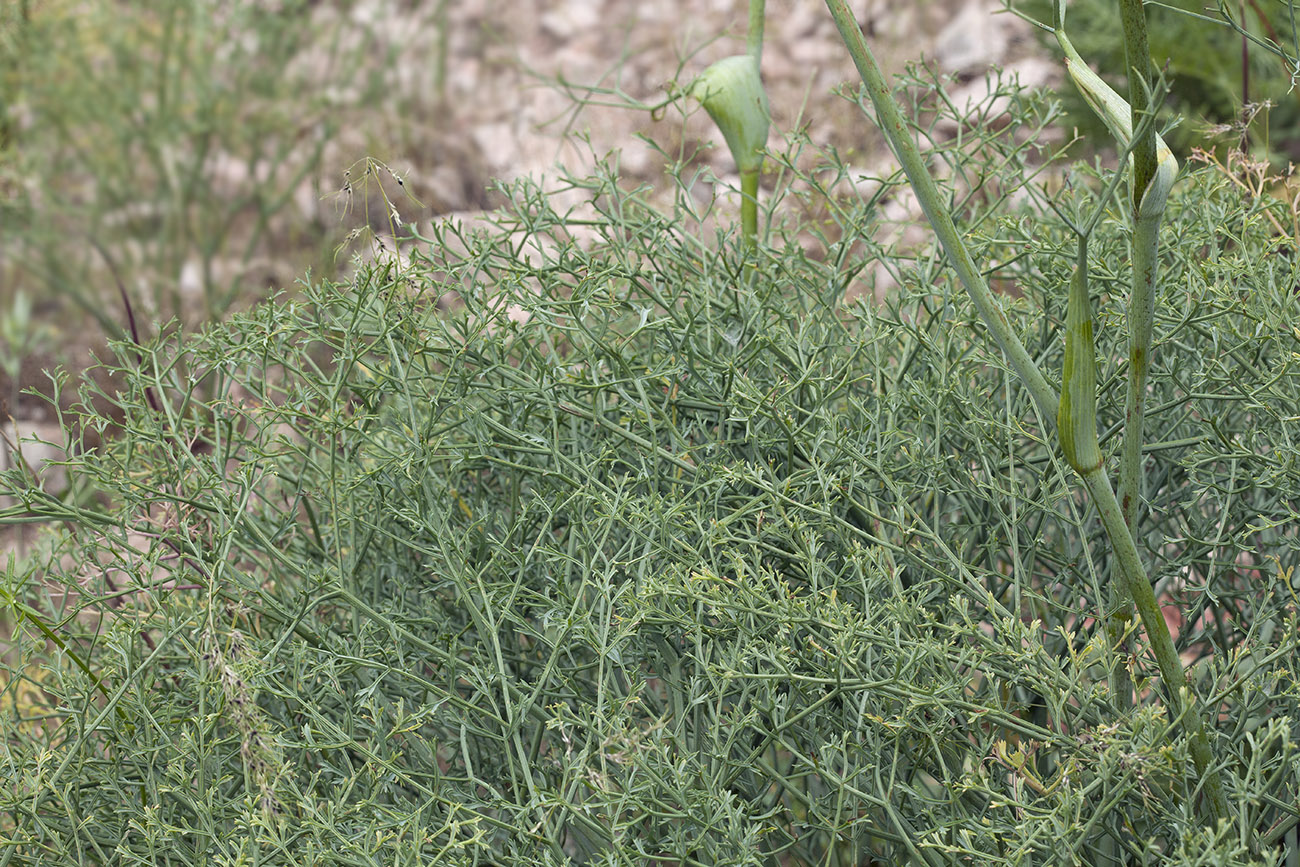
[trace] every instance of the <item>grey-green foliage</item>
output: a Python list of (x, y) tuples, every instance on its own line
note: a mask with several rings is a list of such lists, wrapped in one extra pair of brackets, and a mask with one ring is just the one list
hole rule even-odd
[[(5, 590), (30, 606), (6, 683), (0, 863), (25, 864), (1101, 864), (1103, 850), (1162, 865), (1272, 863), (1241, 841), (1293, 821), (1296, 796), (1295, 568), (1300, 477), (1295, 448), (1295, 271), (1252, 202), (1205, 169), (1181, 182), (1171, 204), (1180, 234), (1160, 304), (1161, 363), (1152, 369), (1148, 535), (1140, 541), (1155, 580), (1186, 618), (1178, 645), (1221, 710), (1213, 731), (1240, 823), (1205, 829), (1196, 822), (1184, 739), (1155, 704), (1121, 716), (1108, 696), (1108, 667), (1132, 664), (1140, 683), (1154, 670), (1149, 658), (1111, 660), (1092, 619), (1110, 577), (1104, 537), (1010, 371), (972, 336), (973, 311), (933, 250), (879, 250), (903, 284), (880, 302), (840, 303), (864, 256), (858, 237), (897, 178), (866, 199), (833, 199), (825, 223), (778, 222), (774, 247), (702, 246), (685, 209), (661, 213), (608, 174), (584, 180), (599, 216), (576, 224), (525, 182), (494, 222), (475, 234), (443, 226), (408, 267), (373, 267), (348, 286), (321, 285), (193, 336), (143, 347), (116, 400), (125, 422), (107, 447), (73, 460), (74, 491), (62, 500), (2, 477), (20, 503), (4, 519), (57, 521), (40, 553), (11, 571)], [(1010, 209), (1003, 194), (1023, 187), (1040, 105), (1018, 94), (1016, 123), (941, 153), (980, 194), (959, 199), (973, 248), (1018, 293), (1002, 298), (1010, 322), (1045, 369), (1058, 371), (1073, 237), (1045, 208)], [(1092, 246), (1103, 450), (1115, 448), (1124, 242), (1112, 231)], [(805, 192), (844, 170), (832, 153), (792, 187)], [(1081, 169), (1068, 196), (1103, 187)], [(112, 419), (84, 411), (79, 426), (108, 428)], [(460, 299), (450, 314), (431, 303), (440, 292)], [(48, 646), (39, 621), (65, 643)]]

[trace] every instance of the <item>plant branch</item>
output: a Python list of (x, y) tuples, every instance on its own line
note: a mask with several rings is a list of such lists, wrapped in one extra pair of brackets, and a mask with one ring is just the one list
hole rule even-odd
[[(1149, 110), (1154, 111), (1150, 104), (1151, 62), (1143, 0), (1119, 0), (1125, 43), (1126, 68), (1129, 87), (1129, 99), (1132, 129), (1138, 129), (1142, 119)], [(1140, 205), (1142, 196), (1154, 177), (1157, 168), (1156, 137), (1154, 127), (1148, 127), (1148, 133), (1138, 136), (1133, 148), (1134, 177), (1132, 197), (1135, 210)]]
[(1060, 396), (1043, 375), (1017, 335), (1012, 330), (1004, 314), (962, 240), (924, 161), (911, 137), (906, 123), (851, 11), (843, 0), (825, 0), (837, 27), (866, 87), (877, 114), (877, 122), (889, 141), (941, 245), (970, 296), (983, 322), (1021, 380), (1028, 388), (1041, 414), (1046, 417), (1055, 417)]
[(1125, 412), (1125, 426), (1121, 449), (1118, 492), (1126, 525), (1133, 531), (1142, 494), (1143, 480), (1141, 457), (1148, 372), (1151, 359), (1154, 303), (1158, 282), (1158, 244), (1159, 228), (1168, 188), (1162, 190), (1157, 175), (1168, 162), (1174, 165), (1171, 174), (1176, 174), (1177, 164), (1157, 137), (1153, 123), (1141, 124), (1144, 115), (1155, 110), (1151, 103), (1150, 65), (1146, 23), (1142, 0), (1121, 0), (1131, 107), (1131, 125), (1135, 133), (1132, 150), (1134, 230), (1132, 244), (1133, 279), (1128, 314), (1130, 364)]
[(1213, 749), (1206, 733), (1198, 700), (1186, 676), (1167, 624), (1141, 561), (1139, 553), (1118, 506), (1118, 501), (1102, 468), (1098, 467), (1082, 477), (1113, 546), (1125, 591), (1136, 607), (1160, 671), (1172, 722), (1177, 722), (1188, 735), (1190, 752), (1209, 808), (1210, 818), (1221, 819), (1229, 815), (1227, 800)]

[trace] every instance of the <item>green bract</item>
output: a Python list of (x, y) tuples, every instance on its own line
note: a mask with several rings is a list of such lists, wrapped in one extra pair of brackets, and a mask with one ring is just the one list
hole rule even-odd
[(726, 57), (707, 68), (689, 87), (688, 94), (698, 99), (722, 132), (741, 173), (756, 172), (761, 166), (770, 123), (770, 110), (757, 59), (750, 54)]
[(1077, 266), (1071, 280), (1067, 311), (1063, 382), (1057, 417), (1058, 431), (1062, 450), (1070, 466), (1082, 475), (1098, 468), (1102, 462), (1096, 427), (1096, 367), (1091, 306), (1088, 294), (1086, 246), (1081, 240)]

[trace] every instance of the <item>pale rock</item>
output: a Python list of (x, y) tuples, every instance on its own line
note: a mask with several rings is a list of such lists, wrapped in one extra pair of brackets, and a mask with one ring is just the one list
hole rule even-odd
[(510, 167), (516, 155), (514, 136), (509, 123), (498, 122), (480, 125), (473, 130), (472, 135), (475, 146), (487, 164), (495, 171), (502, 171)]
[[(1050, 61), (1036, 57), (1028, 57), (1010, 64), (999, 73), (991, 71), (951, 90), (949, 99), (962, 115), (977, 124), (986, 124), (995, 129), (1005, 124), (1004, 118), (1011, 107), (1011, 99), (1007, 93), (992, 95), (998, 90), (1011, 90), (1015, 84), (1028, 91), (1041, 89), (1059, 80), (1060, 69)], [(943, 137), (956, 136), (959, 124), (946, 116), (935, 125), (936, 132)]]
[(634, 140), (621, 147), (619, 157), (619, 166), (622, 174), (631, 177), (645, 178), (650, 176), (654, 169), (658, 156), (650, 147), (640, 140)]
[(292, 199), (296, 210), (301, 218), (314, 222), (321, 221), (325, 219), (321, 198), (313, 186), (305, 184), (300, 184), (294, 188)]
[(584, 33), (591, 33), (600, 23), (603, 3), (599, 0), (567, 0), (556, 5), (553, 9), (541, 15), (540, 21), (542, 29), (549, 35), (561, 41), (566, 41)]
[(1019, 20), (1009, 15), (993, 15), (997, 5), (986, 0), (974, 0), (963, 5), (958, 13), (939, 34), (935, 43), (934, 56), (942, 70), (956, 72), (986, 69), (1006, 56), (1012, 23)]
[(7, 420), (0, 428), (0, 469), (7, 470), (20, 465), (19, 455), (34, 474), (40, 487), (47, 492), (60, 493), (67, 487), (67, 470), (60, 463), (67, 460), (67, 455), (61, 443), (65, 442), (65, 436), (58, 423), (45, 422), (19, 421), (16, 429), (13, 420)]
[(177, 279), (177, 287), (181, 297), (190, 300), (199, 299), (203, 293), (203, 271), (201, 262), (192, 258), (183, 263)]
[(252, 179), (247, 161), (236, 157), (225, 150), (216, 150), (208, 159), (206, 167), (211, 189), (216, 196), (232, 199), (246, 193)]
[(827, 12), (825, 5), (819, 0), (802, 0), (791, 5), (791, 7), (779, 20), (782, 36), (794, 44), (820, 30), (833, 21)]
[(469, 204), (464, 176), (461, 170), (452, 165), (444, 164), (437, 166), (423, 178), (424, 184), (431, 194), (433, 206), (443, 211), (457, 211), (465, 209)]

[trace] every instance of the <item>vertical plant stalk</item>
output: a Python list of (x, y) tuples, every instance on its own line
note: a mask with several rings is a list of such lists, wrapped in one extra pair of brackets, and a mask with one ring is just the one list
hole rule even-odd
[(765, 0), (749, 0), (749, 11), (747, 35), (747, 53), (755, 59), (755, 63), (761, 67), (761, 60), (764, 38), (765, 10)]
[[(1084, 307), (1076, 313), (1075, 365), (1093, 365), (1094, 397), (1090, 403), (1082, 396), (1087, 374), (1082, 367), (1075, 368), (1069, 384), (1077, 387), (1066, 408), (1071, 427), (1068, 435), (1082, 480), (1097, 508), (1115, 554), (1124, 592), (1134, 602), (1155, 655), (1172, 715), (1188, 734), (1190, 750), (1211, 821), (1227, 816), (1228, 811), (1223, 786), (1197, 705), (1135, 543), (1123, 519), (1119, 502), (1104, 472), (1095, 436), (1095, 358), (1091, 340), (1091, 313), (1087, 301), (1086, 273), (1077, 276)], [(879, 125), (891, 144), (926, 215), (984, 323), (1026, 386), (1044, 416), (1052, 419), (1061, 408), (1061, 398), (1049, 384), (1011, 328), (965, 246), (867, 44), (845, 0), (825, 0), (872, 101)], [(1070, 74), (1088, 72), (1095, 80), (1085, 94), (1091, 103), (1096, 97), (1124, 104), (1075, 54)], [(1163, 187), (1162, 204), (1174, 177), (1161, 178), (1163, 163), (1152, 188)], [(1087, 437), (1089, 421), (1082, 413), (1091, 408), (1091, 446)], [(1090, 467), (1087, 458), (1097, 458)], [(1088, 337), (1086, 349), (1081, 337)]]
[(450, 36), (449, 6), (451, 0), (438, 0), (434, 13), (434, 23), (437, 30), (436, 54), (434, 66), (434, 89), (440, 105), (445, 105), (447, 101), (447, 75), (450, 46), (449, 42)]
[[(1117, 494), (1125, 526), (1135, 541), (1139, 507), (1143, 496), (1142, 446), (1144, 439), (1144, 413), (1150, 357), (1158, 263), (1159, 212), (1142, 217), (1142, 194), (1149, 188), (1157, 172), (1156, 135), (1153, 121), (1131, 143), (1131, 199), (1133, 211), (1133, 231), (1131, 246), (1132, 281), (1127, 319), (1129, 334), (1129, 373), (1126, 386), (1125, 419), (1121, 441)], [(1129, 94), (1131, 128), (1139, 131), (1150, 101), (1148, 88), (1150, 64), (1143, 0), (1120, 0)], [(1109, 644), (1117, 654), (1131, 650), (1124, 617), (1127, 606), (1113, 594), (1105, 623)], [(1129, 708), (1133, 700), (1133, 686), (1126, 668), (1116, 666), (1110, 683), (1119, 706)]]
[[(1143, 0), (1119, 0), (1124, 37), (1131, 123), (1132, 129), (1138, 129), (1149, 108), (1150, 98), (1151, 66), (1149, 45)], [(1156, 131), (1153, 125), (1148, 125), (1145, 132), (1139, 134), (1132, 147), (1133, 171), (1132, 199), (1135, 211), (1141, 202), (1142, 194), (1153, 180), (1157, 167)]]
[(1136, 546), (1120, 511), (1118, 501), (1102, 468), (1097, 468), (1082, 477), (1110, 538), (1120, 567), (1119, 572), (1127, 593), (1135, 605), (1154, 654), (1163, 680), (1171, 721), (1177, 721), (1188, 735), (1189, 749), (1210, 819), (1219, 820), (1229, 816), (1227, 798), (1213, 748), (1205, 728), (1197, 697), (1183, 670), (1181, 662), (1150, 582), (1146, 578)]
[(740, 174), (742, 195), (741, 211), (743, 235), (747, 246), (754, 247), (757, 241), (757, 199), (759, 180), (770, 122), (768, 102), (761, 80), (757, 58), (748, 53), (725, 58), (711, 65), (691, 84), (688, 93), (698, 99), (723, 134)]
[[(1123, 7), (1131, 91), (1137, 98), (1131, 108), (1092, 71), (1071, 44), (1064, 31), (1064, 3), (1058, 0), (1055, 21), (1056, 37), (1064, 52), (1069, 74), (1096, 114), (1107, 126), (1120, 148), (1130, 148), (1133, 173), (1133, 235), (1131, 246), (1133, 277), (1128, 315), (1130, 368), (1126, 391), (1126, 422), (1121, 444), (1118, 495), (1125, 524), (1135, 537), (1137, 515), (1142, 495), (1142, 455), (1144, 407), (1150, 358), (1155, 291), (1157, 278), (1159, 225), (1167, 197), (1178, 171), (1177, 161), (1154, 129), (1153, 117), (1142, 123), (1150, 98), (1148, 50), (1141, 2)], [(1126, 653), (1128, 604), (1112, 594), (1105, 623), (1111, 650), (1120, 655)], [(1111, 692), (1122, 709), (1132, 705), (1132, 683), (1125, 670), (1114, 667), (1111, 678)]]
[(1141, 563), (1137, 547), (1106, 476), (1096, 430), (1096, 366), (1093, 323), (1087, 276), (1086, 237), (1081, 236), (1075, 273), (1072, 277), (1068, 302), (1063, 384), (1057, 418), (1059, 440), (1066, 460), (1080, 476), (1097, 508), (1114, 550), (1125, 595), (1135, 603), (1165, 684), (1166, 702), (1172, 717), (1180, 722), (1189, 737), (1189, 747), (1199, 779), (1214, 818), (1227, 816), (1227, 803), (1203, 721), (1153, 589)]
[(741, 172), (741, 186), (742, 200), (741, 204), (742, 232), (746, 245), (751, 249), (757, 246), (758, 220), (758, 212), (757, 205), (759, 189), (760, 171), (758, 167)]
[[(751, 249), (756, 247), (758, 226), (757, 209), (762, 158), (761, 153), (757, 165), (748, 171), (742, 171), (741, 178), (742, 204), (741, 204), (743, 236)], [(753, 59), (754, 67), (758, 70), (761, 87), (761, 63), (764, 37), (765, 15), (765, 0), (749, 0), (749, 12), (747, 34), (747, 54)], [(764, 111), (770, 116), (764, 91)]]
[(1040, 412), (1046, 417), (1055, 417), (1060, 397), (1039, 369), (1010, 325), (962, 240), (926, 164), (912, 140), (906, 123), (852, 13), (843, 0), (825, 0), (837, 27), (867, 90), (877, 114), (877, 122), (889, 141), (943, 249), (972, 300), (981, 319), (1021, 380), (1029, 390)]
[[(1120, 509), (1130, 533), (1135, 535), (1137, 509), (1141, 494), (1141, 416), (1150, 351), (1151, 326), (1154, 315), (1154, 295), (1159, 219), (1179, 166), (1149, 121), (1144, 125), (1133, 111), (1081, 58), (1066, 35), (1064, 27), (1064, 3), (1058, 0), (1055, 21), (1056, 37), (1063, 50), (1070, 77), (1121, 148), (1128, 148), (1135, 128), (1143, 132), (1138, 138), (1153, 147), (1142, 149), (1143, 157), (1132, 156), (1135, 176), (1139, 164), (1145, 167), (1141, 174), (1148, 179), (1141, 205), (1135, 206), (1135, 230), (1131, 248), (1134, 280), (1128, 320), (1130, 328), (1130, 374), (1127, 387), (1126, 407), (1137, 407), (1137, 427), (1132, 424), (1134, 418), (1130, 408), (1121, 450), (1120, 485)], [(1114, 592), (1113, 584), (1104, 621), (1110, 648), (1115, 655), (1124, 657), (1131, 653), (1127, 622), (1131, 615), (1131, 604)], [(1133, 700), (1133, 685), (1126, 669), (1113, 665), (1109, 681), (1113, 698), (1121, 709), (1130, 708)], [(1149, 101), (1147, 88), (1141, 88), (1144, 106)], [(1150, 171), (1149, 155), (1155, 155), (1154, 172)]]
[(1171, 153), (1158, 154), (1157, 137), (1154, 123), (1142, 124), (1142, 120), (1154, 107), (1149, 106), (1151, 90), (1151, 66), (1143, 0), (1120, 0), (1122, 26), (1124, 31), (1131, 128), (1138, 132), (1132, 146), (1132, 187), (1133, 233), (1131, 252), (1133, 273), (1128, 315), (1130, 368), (1129, 372), (1119, 470), (1118, 495), (1126, 525), (1133, 532), (1143, 491), (1142, 455), (1145, 402), (1151, 354), (1155, 296), (1158, 283), (1158, 233), (1168, 191), (1157, 186), (1157, 171), (1166, 160), (1173, 162), (1173, 174), (1178, 170)]

